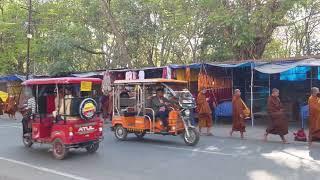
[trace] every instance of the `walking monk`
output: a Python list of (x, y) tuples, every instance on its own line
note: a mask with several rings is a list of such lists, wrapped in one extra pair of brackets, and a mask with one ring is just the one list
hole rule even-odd
[(288, 121), (283, 112), (282, 105), (279, 98), (279, 90), (275, 88), (272, 90), (272, 94), (273, 95), (269, 96), (268, 101), (267, 108), (270, 122), (268, 127), (264, 136), (266, 142), (268, 134), (270, 134), (279, 135), (281, 138), (283, 143), (285, 144), (288, 142), (287, 141), (284, 136), (288, 134)]
[(249, 110), (241, 98), (241, 92), (238, 88), (234, 91), (234, 95), (232, 101), (232, 129), (230, 133), (230, 136), (232, 136), (234, 131), (240, 131), (241, 137), (243, 139), (246, 126), (245, 123), (245, 118), (249, 116), (250, 112), (248, 113)]
[(197, 97), (198, 114), (199, 122), (199, 132), (201, 133), (202, 128), (207, 128), (207, 136), (212, 136), (213, 134), (209, 131), (211, 131), (212, 123), (212, 112), (209, 105), (208, 100), (205, 95), (206, 93), (206, 89), (202, 88)]
[(318, 98), (319, 89), (315, 87), (314, 86), (311, 90), (311, 96), (310, 96), (308, 101), (309, 107), (309, 146), (313, 145), (312, 144), (312, 141), (319, 140), (320, 140), (320, 98)]

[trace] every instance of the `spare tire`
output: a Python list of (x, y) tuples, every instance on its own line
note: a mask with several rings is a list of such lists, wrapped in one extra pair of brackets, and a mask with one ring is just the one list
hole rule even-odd
[(80, 103), (79, 110), (80, 117), (85, 120), (89, 120), (93, 118), (95, 115), (97, 111), (97, 104), (95, 100), (91, 98), (87, 98), (85, 99)]

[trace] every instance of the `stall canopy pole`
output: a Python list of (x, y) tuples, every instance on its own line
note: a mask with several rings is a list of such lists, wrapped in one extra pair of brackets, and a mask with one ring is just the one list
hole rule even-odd
[(311, 66), (310, 75), (311, 73), (310, 78), (310, 87), (311, 85), (310, 90), (313, 86), (313, 73), (312, 68)]
[(271, 84), (270, 73), (269, 76), (269, 97), (271, 94), (270, 95), (271, 92)]
[(254, 125), (254, 121), (253, 106), (253, 84), (254, 86), (253, 82), (254, 74), (253, 76), (254, 71), (253, 62), (251, 65), (251, 88), (250, 86), (251, 90), (251, 96), (250, 100), (251, 108), (251, 116), (252, 128)]
[(231, 76), (232, 86), (231, 97), (232, 97), (234, 89), (234, 76), (233, 67), (231, 70)]

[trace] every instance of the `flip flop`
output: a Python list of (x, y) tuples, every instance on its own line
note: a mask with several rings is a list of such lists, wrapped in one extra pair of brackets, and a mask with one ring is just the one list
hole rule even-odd
[(211, 133), (207, 133), (207, 136), (215, 136)]

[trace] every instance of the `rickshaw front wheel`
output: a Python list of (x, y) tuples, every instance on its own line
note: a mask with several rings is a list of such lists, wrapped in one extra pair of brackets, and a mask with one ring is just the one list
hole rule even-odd
[(86, 147), (87, 152), (91, 153), (95, 153), (99, 148), (99, 143), (94, 143)]
[(31, 135), (24, 135), (23, 138), (23, 142), (24, 146), (30, 148), (33, 144), (33, 143), (31, 139)]
[[(186, 131), (184, 131), (183, 136), (184, 141), (187, 145), (192, 146), (198, 145), (196, 144), (199, 142), (200, 136), (199, 132), (194, 128), (190, 128), (189, 126), (188, 130), (188, 134)], [(189, 137), (188, 135), (189, 132)]]
[(54, 140), (53, 145), (53, 156), (57, 159), (61, 160), (65, 158), (67, 155), (69, 151), (68, 147), (67, 149), (66, 147), (62, 141), (62, 140), (58, 138)]
[(134, 133), (138, 139), (143, 139), (144, 135), (145, 137), (146, 132), (136, 132)]
[(117, 125), (115, 128), (115, 137), (119, 140), (123, 141), (126, 140), (128, 133), (126, 128), (125, 128), (121, 125)]

